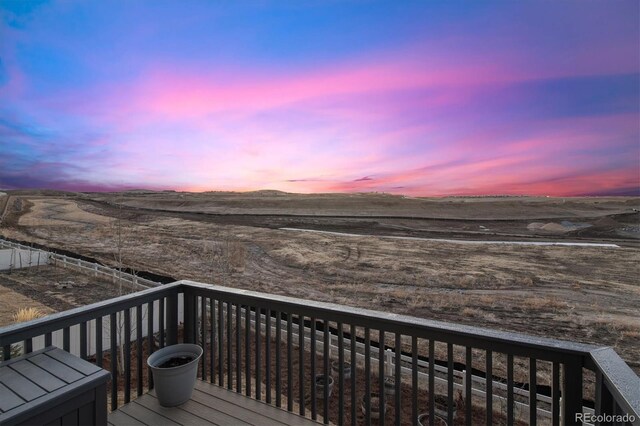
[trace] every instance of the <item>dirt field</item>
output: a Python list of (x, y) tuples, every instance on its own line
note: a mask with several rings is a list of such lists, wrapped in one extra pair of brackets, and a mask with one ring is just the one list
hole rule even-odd
[(0, 327), (6, 326), (14, 323), (13, 317), (20, 309), (27, 308), (34, 308), (43, 314), (47, 314), (55, 312), (43, 304), (8, 288), (0, 284)]
[(45, 314), (62, 311), (104, 300), (135, 291), (130, 286), (114, 284), (111, 280), (96, 277), (72, 270), (49, 265), (20, 269), (10, 272), (6, 271), (0, 272), (0, 326), (11, 324), (13, 315), (21, 308), (33, 307)]
[[(120, 194), (11, 193), (0, 233), (8, 237), (72, 251), (113, 264), (118, 248), (128, 266), (181, 279), (189, 279), (292, 296), (416, 315), (422, 317), (612, 346), (640, 373), (640, 265), (640, 199), (624, 197), (567, 199), (513, 197), (420, 199), (383, 195), (293, 195), (273, 191), (241, 194), (223, 193), (187, 194), (167, 192), (153, 193), (143, 191)], [(619, 247), (549, 246), (480, 243), (488, 241), (611, 243)], [(306, 232), (279, 228), (292, 228), (359, 234), (355, 236)], [(436, 241), (432, 239), (464, 240), (471, 243)], [(386, 238), (390, 236), (423, 238), (419, 240)]]

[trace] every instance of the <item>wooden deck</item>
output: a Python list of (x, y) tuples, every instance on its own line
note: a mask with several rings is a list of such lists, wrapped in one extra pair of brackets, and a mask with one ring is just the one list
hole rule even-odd
[(109, 414), (108, 423), (115, 426), (124, 425), (151, 425), (155, 426), (170, 425), (252, 425), (260, 426), (267, 425), (295, 425), (304, 426), (309, 425), (318, 426), (318, 423), (311, 420), (239, 394), (198, 379), (191, 400), (178, 407), (167, 408), (160, 405), (153, 390)]

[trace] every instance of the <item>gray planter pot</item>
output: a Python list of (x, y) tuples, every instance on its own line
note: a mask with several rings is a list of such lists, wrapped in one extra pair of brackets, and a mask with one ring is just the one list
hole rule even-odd
[(316, 399), (324, 399), (324, 390), (326, 385), (328, 388), (328, 396), (331, 397), (334, 381), (332, 377), (328, 375), (328, 385), (324, 375), (316, 375), (315, 378), (316, 395)]
[[(435, 410), (436, 417), (440, 417), (444, 419), (448, 419), (448, 397), (441, 395), (435, 395), (435, 407), (434, 412)], [(453, 417), (455, 418), (457, 414), (457, 407), (454, 400), (453, 408), (452, 406)]]
[[(343, 362), (343, 368), (342, 366), (344, 380), (345, 379), (350, 379), (351, 377), (351, 364), (348, 362)], [(338, 361), (332, 361), (331, 366), (333, 372), (338, 376), (339, 376), (340, 369), (340, 365)]]
[[(161, 349), (155, 352), (147, 358), (147, 363), (152, 371), (156, 395), (161, 405), (167, 407), (177, 406), (186, 402), (191, 398), (197, 376), (197, 372), (198, 362), (203, 353), (203, 349), (199, 346), (194, 344), (176, 344)], [(174, 357), (182, 357), (185, 356), (191, 357), (194, 359), (186, 364), (168, 368), (158, 368), (164, 363)]]
[[(370, 419), (379, 419), (382, 414), (383, 418), (386, 412), (387, 403), (386, 398), (383, 406), (380, 406), (380, 399), (378, 393), (370, 393)], [(365, 395), (360, 399), (362, 413), (366, 416), (366, 406)]]
[[(418, 416), (418, 425), (421, 426), (428, 426), (430, 423), (429, 413), (424, 413)], [(447, 426), (447, 423), (445, 419), (435, 414), (434, 419), (434, 424), (437, 426)]]
[(395, 395), (395, 377), (393, 376), (385, 376), (384, 379), (384, 390), (385, 394), (391, 396)]

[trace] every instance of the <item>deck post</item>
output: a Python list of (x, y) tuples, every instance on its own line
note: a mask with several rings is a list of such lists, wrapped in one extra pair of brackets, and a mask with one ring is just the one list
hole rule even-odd
[(166, 331), (167, 345), (172, 345), (178, 343), (177, 333), (178, 321), (178, 294), (176, 293), (167, 297), (166, 310), (167, 308), (166, 317)]
[(583, 392), (583, 380), (582, 375), (583, 361), (581, 357), (570, 361), (563, 365), (562, 401), (562, 424), (573, 424), (578, 422), (577, 414), (582, 414), (583, 410), (582, 404)]
[[(604, 381), (602, 372), (597, 370), (596, 375), (596, 395), (595, 412), (596, 416), (605, 415), (613, 415), (614, 400), (612, 395)], [(603, 424), (602, 422), (597, 424)]]

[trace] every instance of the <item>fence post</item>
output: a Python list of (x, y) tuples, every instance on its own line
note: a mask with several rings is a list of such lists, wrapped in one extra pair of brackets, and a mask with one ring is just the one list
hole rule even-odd
[(166, 310), (166, 321), (165, 325), (166, 329), (167, 343), (169, 345), (177, 344), (178, 342), (177, 336), (178, 322), (178, 292), (167, 297)]
[(582, 375), (583, 361), (581, 357), (576, 359), (571, 359), (567, 362), (563, 364), (563, 377), (561, 399), (562, 397), (561, 410), (562, 422), (565, 424), (573, 424), (577, 422), (576, 414), (583, 412), (582, 402), (583, 394), (583, 380)]
[(393, 358), (394, 356), (391, 350), (392, 349), (386, 349), (385, 354), (385, 375), (390, 376), (394, 375), (393, 374), (393, 366), (394, 362)]

